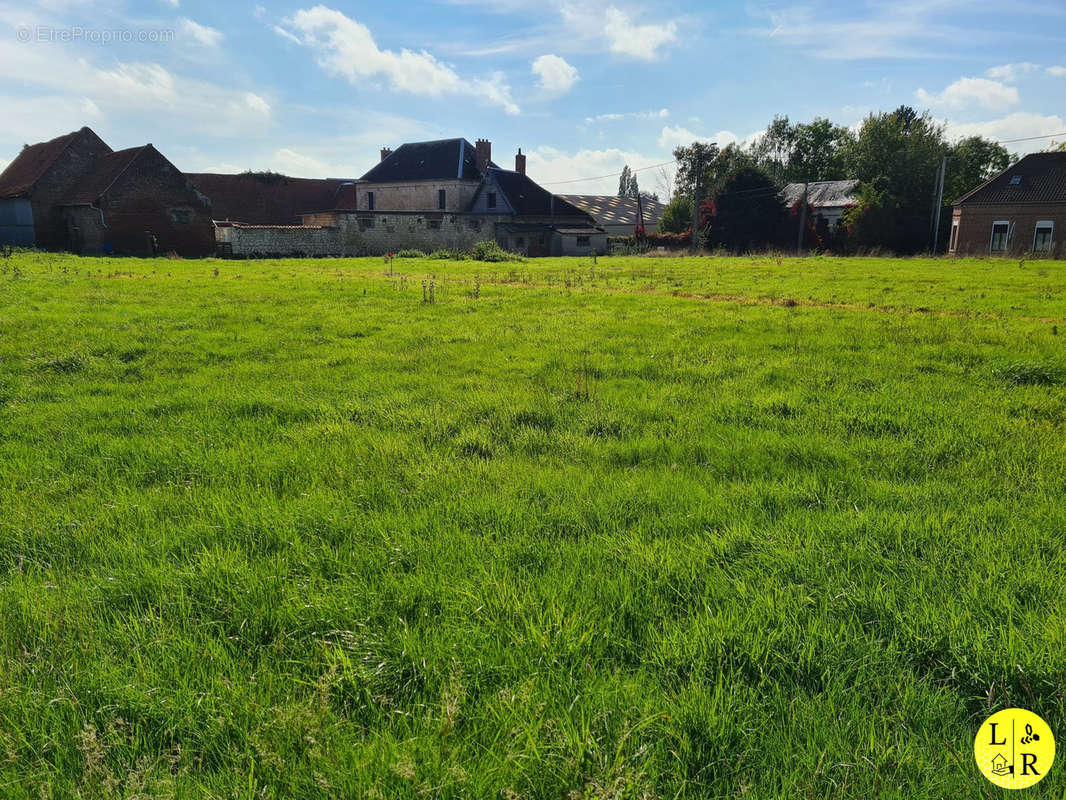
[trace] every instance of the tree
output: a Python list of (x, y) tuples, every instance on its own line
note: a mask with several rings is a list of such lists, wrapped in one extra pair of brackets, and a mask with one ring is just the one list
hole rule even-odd
[(920, 114), (910, 107), (902, 106), (894, 111), (871, 114), (864, 120), (858, 134), (844, 149), (844, 162), (851, 176), (857, 178), (865, 185), (864, 200), (849, 216), (849, 228), (858, 238), (858, 244), (886, 247), (899, 252), (915, 252), (929, 246), (930, 214), (933, 208), (935, 186), (941, 159), (949, 151), (941, 128), (927, 112)]
[(706, 244), (711, 247), (724, 247), (735, 252), (744, 252), (773, 244), (780, 234), (785, 216), (785, 208), (778, 195), (777, 186), (766, 171), (756, 166), (743, 165), (731, 173), (721, 185), (708, 209), (704, 231)]
[(759, 141), (752, 146), (751, 152), (774, 179), (781, 183), (838, 180), (848, 177), (844, 154), (854, 138), (848, 129), (834, 124), (828, 119), (816, 118), (810, 123), (791, 123), (786, 116), (774, 118)]
[(1012, 160), (1006, 148), (995, 142), (987, 140), (979, 136), (972, 136), (958, 141), (950, 147), (949, 158), (945, 175), (944, 202), (948, 205), (1009, 166)]
[(636, 198), (640, 193), (638, 182), (636, 176), (627, 163), (624, 167), (619, 180), (618, 196)]
[(706, 178), (710, 165), (718, 154), (719, 150), (716, 144), (696, 141), (688, 146), (679, 146), (674, 149), (673, 154), (678, 165), (675, 183), (675, 193), (689, 197), (693, 196), (697, 174), (697, 164), (703, 164), (703, 174), (702, 178), (704, 189), (707, 187)]
[(676, 193), (669, 203), (665, 207), (658, 228), (659, 232), (668, 233), (683, 233), (691, 229), (693, 216), (691, 196)]

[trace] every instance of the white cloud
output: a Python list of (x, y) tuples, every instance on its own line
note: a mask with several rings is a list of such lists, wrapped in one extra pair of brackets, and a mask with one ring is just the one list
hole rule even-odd
[(618, 121), (626, 119), (665, 119), (669, 117), (670, 113), (668, 109), (665, 108), (655, 111), (608, 113), (601, 114), (594, 116), (586, 117), (584, 122), (591, 123), (609, 121)]
[(0, 174), (4, 171), (10, 163), (10, 161), (2, 158), (0, 158)]
[[(1057, 115), (1042, 115), (1030, 112), (1016, 112), (1001, 118), (977, 123), (956, 123), (949, 121), (945, 124), (948, 138), (954, 139), (977, 135), (996, 140), (1008, 140), (1039, 136), (1048, 136), (1066, 131), (1066, 120)], [(1025, 153), (1039, 151), (1047, 147), (1049, 139), (1039, 139), (1025, 142), (1013, 142), (1005, 146), (1013, 152)]]
[[(618, 175), (627, 164), (633, 169), (639, 169), (661, 163), (669, 158), (661, 155), (649, 155), (613, 148), (601, 150), (584, 149), (572, 154), (550, 147), (543, 147), (527, 152), (527, 172), (535, 180), (554, 192), (561, 194), (614, 194), (618, 187)], [(642, 188), (655, 191), (658, 169), (638, 172), (638, 180)], [(602, 175), (609, 177), (572, 182), (576, 179)]]
[(1020, 98), (1017, 89), (1004, 83), (983, 78), (964, 77), (956, 80), (939, 93), (931, 93), (922, 88), (917, 89), (916, 96), (921, 104), (933, 107), (958, 110), (975, 106), (997, 109), (1018, 103)]
[(318, 64), (329, 73), (344, 78), (356, 85), (372, 78), (381, 78), (394, 90), (425, 96), (468, 95), (484, 99), (503, 108), (507, 114), (518, 114), (519, 110), (501, 73), (494, 73), (487, 78), (463, 79), (451, 67), (424, 50), (419, 52), (403, 49), (398, 52), (380, 49), (366, 26), (336, 10), (319, 5), (309, 9), (302, 9), (286, 20), (281, 31), (313, 50)]
[(697, 141), (705, 143), (716, 143), (721, 149), (730, 144), (746, 145), (756, 140), (765, 133), (762, 129), (742, 137), (728, 130), (721, 130), (709, 136), (700, 135), (685, 127), (679, 126), (664, 126), (657, 141), (661, 149), (671, 151), (678, 146), (687, 146)]
[(290, 148), (281, 148), (274, 153), (272, 161), (272, 169), (284, 174), (305, 177), (328, 177), (332, 174), (329, 166), (320, 160), (304, 153), (299, 152)]
[(661, 24), (635, 24), (625, 12), (611, 6), (606, 10), (604, 27), (611, 51), (644, 60), (656, 60), (659, 56), (659, 49), (664, 46), (673, 43), (677, 40), (677, 24), (672, 21)]
[(1049, 66), (1046, 70), (1048, 74), (1054, 77), (1066, 77), (1066, 66)]
[(160, 0), (161, 4), (175, 9), (180, 7), (180, 0)]
[(217, 47), (223, 38), (222, 32), (216, 29), (202, 25), (188, 18), (183, 18), (179, 20), (179, 29), (182, 36), (186, 37), (200, 47), (209, 48)]
[(579, 79), (578, 70), (564, 59), (554, 54), (547, 54), (539, 57), (532, 62), (532, 71), (539, 77), (539, 86), (546, 91), (556, 94), (562, 94), (572, 88)]
[(568, 0), (558, 7), (568, 37), (584, 40), (593, 40), (601, 37), (610, 52), (641, 60), (652, 61), (659, 58), (661, 49), (677, 41), (678, 23), (672, 20), (658, 23), (642, 24), (636, 23), (629, 14), (612, 5), (604, 9), (594, 4), (572, 2)]
[(1040, 68), (1038, 65), (1031, 62), (1022, 62), (1018, 63), (1006, 64), (990, 68), (984, 73), (988, 78), (1012, 83), (1016, 82), (1021, 75), (1029, 73)]
[[(122, 129), (127, 127), (131, 118), (141, 118), (156, 126), (162, 121), (178, 121), (194, 133), (222, 137), (244, 137), (261, 135), (272, 119), (271, 103), (260, 94), (219, 85), (174, 73), (157, 63), (109, 61), (107, 67), (100, 67), (89, 59), (75, 57), (66, 50), (49, 48), (29, 48), (0, 40), (0, 72), (17, 85), (34, 88), (33, 99), (22, 99), (2, 107), (20, 108), (20, 115), (24, 109), (55, 102), (79, 113), (82, 119), (96, 115)], [(49, 138), (72, 128), (54, 121)], [(71, 115), (65, 111), (57, 119), (68, 119)]]

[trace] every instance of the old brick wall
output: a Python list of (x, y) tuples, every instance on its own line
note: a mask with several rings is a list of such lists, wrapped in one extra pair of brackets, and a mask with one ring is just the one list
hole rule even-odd
[(67, 197), (71, 190), (95, 168), (96, 159), (111, 152), (111, 148), (90, 130), (84, 129), (76, 134), (74, 138), (40, 179), (31, 194), (31, 201), (35, 231), (36, 246), (42, 249), (61, 250), (70, 249), (71, 243), (63, 210), (58, 204)]
[[(1046, 257), (1066, 257), (1066, 204), (1048, 204), (962, 205), (953, 209), (953, 222), (958, 219), (959, 225), (956, 247), (948, 252), (958, 255), (989, 255), (993, 222), (1006, 221), (1015, 223), (1014, 238), (1010, 250), (1005, 253), (995, 253), (991, 255), (1020, 256), (1031, 252), (1033, 244), (1036, 222), (1050, 219), (1054, 224), (1053, 252)], [(951, 236), (950, 227), (947, 236)]]

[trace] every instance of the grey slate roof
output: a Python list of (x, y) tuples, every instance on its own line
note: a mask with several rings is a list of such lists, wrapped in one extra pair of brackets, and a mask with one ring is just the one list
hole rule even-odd
[[(558, 195), (563, 199), (590, 214), (598, 225), (624, 225), (634, 227), (638, 224), (638, 204), (635, 198), (606, 195)], [(662, 216), (665, 205), (656, 201), (642, 199), (644, 225), (649, 228), (657, 226)]]
[(361, 177), (363, 181), (382, 183), (406, 181), (444, 180), (480, 180), (482, 176), (477, 168), (476, 147), (463, 138), (432, 141), (404, 143)]
[(526, 175), (513, 171), (490, 167), (489, 173), (514, 210), (516, 215), (525, 216), (586, 217), (586, 212), (556, 195), (553, 203), (551, 193), (537, 184)]
[(1066, 203), (1066, 151), (1029, 154), (988, 181), (955, 201), (953, 205), (1028, 203)]
[[(807, 183), (808, 204), (814, 208), (827, 207), (840, 207), (857, 203), (855, 192), (860, 182), (856, 179), (815, 182)], [(789, 208), (802, 199), (804, 190), (804, 183), (790, 183), (783, 188), (779, 195)]]

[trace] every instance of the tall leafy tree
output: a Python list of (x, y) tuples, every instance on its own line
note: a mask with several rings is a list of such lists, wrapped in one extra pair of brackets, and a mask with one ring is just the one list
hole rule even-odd
[(659, 232), (670, 233), (682, 233), (691, 229), (693, 218), (693, 210), (691, 197), (676, 193), (666, 205), (658, 226)]
[(978, 136), (973, 136), (957, 141), (951, 146), (945, 175), (944, 202), (949, 205), (955, 200), (980, 185), (994, 175), (1008, 167), (1012, 160), (1010, 153), (1002, 145)]
[(637, 177), (630, 168), (627, 163), (624, 167), (619, 180), (618, 197), (629, 197), (636, 198), (640, 193)]
[(711, 164), (719, 153), (719, 149), (716, 144), (696, 141), (688, 146), (679, 146), (673, 150), (673, 154), (677, 164), (677, 172), (675, 182), (675, 196), (679, 194), (683, 196), (692, 197), (694, 190), (698, 171), (696, 165), (702, 165), (702, 185), (706, 194), (707, 178)]
[(756, 166), (746, 164), (738, 167), (729, 174), (716, 190), (706, 216), (705, 241), (709, 247), (723, 247), (736, 252), (743, 252), (768, 246), (774, 243), (780, 234), (785, 218), (785, 207), (778, 195), (777, 186), (766, 171)]
[(751, 152), (775, 180), (782, 184), (793, 182), (839, 180), (848, 177), (844, 154), (854, 138), (848, 129), (834, 124), (829, 119), (815, 118), (811, 123), (790, 123), (788, 116), (774, 118), (758, 142), (753, 145)]

